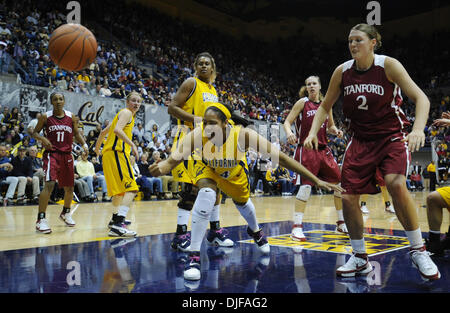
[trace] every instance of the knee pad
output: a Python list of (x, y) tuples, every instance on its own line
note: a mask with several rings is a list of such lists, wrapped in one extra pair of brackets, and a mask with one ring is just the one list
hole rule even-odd
[(296, 196), (296, 199), (306, 202), (307, 202), (310, 197), (312, 188), (310, 185), (301, 185), (299, 188), (298, 192)]
[(209, 218), (214, 207), (214, 204), (216, 200), (216, 193), (213, 189), (206, 187), (208, 188), (202, 188), (198, 193), (193, 209), (193, 215), (209, 220)]
[(180, 193), (180, 199), (177, 205), (180, 209), (185, 209), (183, 210), (191, 211), (193, 207), (195, 201), (197, 197), (198, 192), (198, 188), (191, 184), (185, 184), (183, 189)]
[[(334, 196), (340, 198), (342, 198), (342, 193), (339, 191), (334, 191)], [(339, 183), (338, 186), (341, 186), (341, 183)]]

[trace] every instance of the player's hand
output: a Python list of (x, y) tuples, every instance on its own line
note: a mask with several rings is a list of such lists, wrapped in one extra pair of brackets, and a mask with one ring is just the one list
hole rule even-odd
[(446, 111), (448, 112), (443, 112), (441, 116), (441, 118), (446, 119), (450, 119), (450, 112)]
[(140, 159), (139, 157), (139, 153), (136, 145), (133, 143), (132, 147), (131, 145), (133, 155), (135, 156), (136, 162)]
[(86, 143), (83, 145), (83, 149), (86, 154), (89, 154), (89, 148), (87, 144)]
[(329, 133), (338, 137), (338, 138), (342, 138), (343, 136), (343, 131), (339, 129), (335, 126), (333, 126), (328, 129), (328, 131)]
[(297, 143), (297, 139), (295, 135), (291, 133), (287, 138), (287, 142), (290, 144), (295, 145)]
[(155, 163), (149, 166), (149, 170), (152, 176), (156, 177), (164, 175), (170, 172), (171, 169), (167, 161), (162, 161), (156, 164)]
[(101, 153), (100, 149), (96, 147), (94, 150), (95, 154), (96, 154), (97, 158), (99, 157)]
[(408, 142), (408, 148), (410, 152), (412, 152), (419, 151), (421, 147), (423, 147), (425, 143), (425, 135), (423, 131), (419, 130), (415, 130), (411, 131), (406, 138), (402, 139), (402, 142)]
[(313, 150), (311, 149), (318, 150), (318, 139), (316, 135), (308, 135), (303, 144), (303, 145), (306, 149)]
[[(438, 127), (442, 126), (446, 127), (450, 126), (450, 118), (440, 118), (442, 119), (438, 119), (434, 120), (432, 125), (434, 126), (438, 126)], [(443, 115), (446, 113), (441, 114)]]
[(319, 182), (315, 185), (318, 187), (326, 190), (329, 191), (345, 192), (345, 189), (338, 185), (329, 183), (321, 180), (319, 180)]
[(44, 150), (51, 151), (52, 149), (52, 145), (50, 141), (46, 138), (44, 138), (46, 137), (42, 138), (42, 146), (46, 149)]

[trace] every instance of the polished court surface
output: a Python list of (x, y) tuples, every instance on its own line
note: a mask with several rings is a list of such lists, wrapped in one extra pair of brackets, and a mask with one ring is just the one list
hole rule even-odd
[[(258, 220), (269, 239), (271, 251), (268, 256), (261, 255), (247, 234), (245, 222), (229, 198), (221, 208), (221, 225), (228, 230), (230, 238), (236, 242), (234, 248), (217, 248), (203, 243), (201, 255), (202, 279), (194, 284), (183, 280), (183, 271), (187, 254), (171, 250), (170, 245), (176, 226), (176, 201), (135, 201), (127, 217), (133, 222), (129, 228), (137, 231), (139, 237), (131, 239), (117, 239), (108, 237), (107, 224), (111, 216), (111, 203), (98, 203), (73, 205), (73, 217), (77, 224), (74, 228), (66, 227), (58, 218), (61, 205), (49, 205), (47, 216), (53, 231), (50, 235), (38, 234), (35, 230), (37, 206), (0, 207), (0, 293), (229, 293), (450, 293), (450, 252), (444, 257), (434, 258), (443, 278), (434, 282), (424, 282), (408, 257), (408, 244), (403, 231), (395, 215), (384, 212), (381, 195), (369, 196), (368, 203), (370, 214), (365, 215), (366, 245), (374, 271), (366, 277), (341, 279), (336, 277), (335, 269), (346, 262), (351, 250), (348, 236), (335, 232), (336, 213), (334, 209), (332, 195), (316, 196), (311, 197), (304, 219), (304, 229), (308, 240), (302, 244), (289, 239), (292, 223), (291, 219), (296, 197), (253, 197)], [(427, 192), (412, 193), (416, 201), (422, 233), (427, 237), (428, 229), (424, 205)], [(441, 232), (447, 231), (449, 224), (449, 214), (445, 209)]]

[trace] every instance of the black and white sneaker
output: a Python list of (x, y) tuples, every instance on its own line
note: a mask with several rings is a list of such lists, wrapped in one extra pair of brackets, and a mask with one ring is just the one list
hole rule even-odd
[[(114, 213), (111, 220), (110, 221), (108, 225), (108, 228), (112, 228), (111, 227), (114, 223), (114, 222), (118, 215), (116, 214), (118, 213)], [(131, 221), (127, 220), (124, 220), (123, 223), (124, 224), (127, 226), (131, 224)]]
[(125, 224), (113, 224), (110, 228), (108, 235), (114, 237), (136, 237), (137, 233), (134, 231), (129, 230), (127, 229)]
[(255, 232), (253, 232), (248, 226), (247, 231), (247, 233), (252, 237), (257, 245), (259, 250), (264, 254), (266, 254), (270, 253), (270, 245), (269, 245), (265, 235), (261, 229)]

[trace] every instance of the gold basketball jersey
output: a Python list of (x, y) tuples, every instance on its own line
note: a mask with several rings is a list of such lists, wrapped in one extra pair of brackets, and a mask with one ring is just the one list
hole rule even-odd
[[(108, 133), (106, 141), (103, 148), (103, 152), (112, 150), (114, 151), (125, 152), (126, 155), (130, 155), (131, 151), (131, 147), (127, 144), (114, 133), (114, 130), (117, 124), (119, 115), (122, 110), (128, 110), (126, 107), (118, 112), (111, 123), (111, 126)], [(133, 115), (131, 121), (125, 126), (123, 130), (128, 138), (132, 139), (132, 130), (134, 126), (135, 119)]]
[[(210, 103), (218, 102), (218, 97), (216, 89), (210, 84), (204, 82), (198, 78), (194, 77), (195, 81), (195, 85), (191, 93), (182, 108), (186, 112), (193, 114), (193, 115), (203, 117), (206, 109)], [(189, 122), (183, 121), (178, 120), (178, 125), (184, 125), (188, 127), (192, 130), (194, 128), (193, 123)]]
[[(230, 179), (239, 174), (242, 168), (246, 168), (246, 151), (239, 146), (239, 134), (242, 126), (229, 125), (229, 134), (224, 144), (219, 146), (215, 145), (206, 137), (202, 135), (202, 160), (203, 164), (209, 167), (217, 174), (226, 179)], [(202, 132), (203, 130), (203, 123), (202, 125)]]

